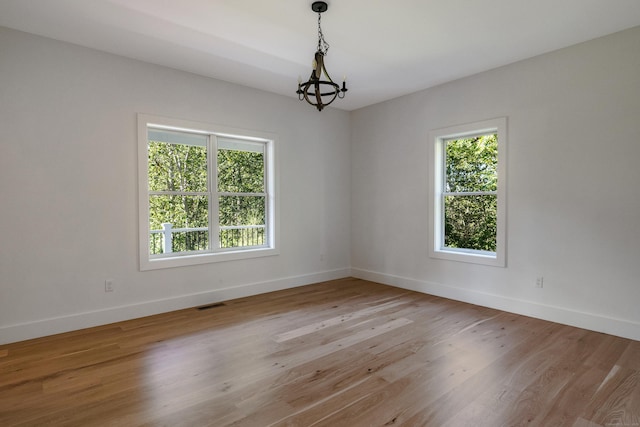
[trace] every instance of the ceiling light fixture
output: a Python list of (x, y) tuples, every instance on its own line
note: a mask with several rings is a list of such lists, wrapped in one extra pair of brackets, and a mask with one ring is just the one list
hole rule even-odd
[[(297, 93), (300, 101), (306, 100), (309, 104), (315, 106), (320, 112), (326, 106), (330, 105), (336, 98), (343, 99), (347, 91), (346, 84), (346, 76), (343, 80), (342, 87), (333, 82), (325, 67), (324, 58), (327, 54), (330, 45), (325, 41), (321, 27), (321, 14), (328, 9), (328, 3), (321, 1), (312, 2), (311, 10), (318, 13), (318, 44), (312, 65), (312, 72), (309, 81), (303, 82), (299, 76)], [(323, 73), (327, 80), (322, 80)]]

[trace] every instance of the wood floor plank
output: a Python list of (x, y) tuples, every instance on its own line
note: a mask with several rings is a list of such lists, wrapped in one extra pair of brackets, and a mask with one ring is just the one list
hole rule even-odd
[(551, 426), (640, 426), (640, 342), (588, 331), (351, 278), (228, 301), (200, 310), (193, 308), (44, 338), (0, 346), (0, 426), (305, 426), (434, 426), (438, 427)]
[(640, 406), (640, 371), (625, 368), (615, 367), (612, 370), (613, 375), (607, 376), (602, 385), (591, 400), (589, 405), (581, 416), (583, 418), (600, 425), (612, 425), (631, 426), (640, 425), (640, 413), (637, 411)]
[(640, 371), (640, 342), (636, 341), (629, 342), (627, 347), (618, 360), (617, 359), (616, 365), (623, 367)]

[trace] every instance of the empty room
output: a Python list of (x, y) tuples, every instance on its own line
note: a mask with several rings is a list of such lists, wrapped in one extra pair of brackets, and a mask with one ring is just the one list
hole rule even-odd
[(640, 2), (636, 0), (334, 1), (184, 0), (0, 0), (0, 426), (558, 426), (583, 427), (640, 426)]

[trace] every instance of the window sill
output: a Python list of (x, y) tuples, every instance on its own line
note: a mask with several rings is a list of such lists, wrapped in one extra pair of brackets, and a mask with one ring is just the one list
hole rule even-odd
[(437, 250), (434, 249), (430, 251), (430, 257), (438, 259), (470, 263), (498, 267), (505, 267), (506, 263), (504, 257), (499, 254), (490, 252), (467, 250), (441, 249)]
[(156, 258), (145, 257), (140, 259), (140, 270), (144, 271), (204, 264), (239, 260), (279, 255), (279, 250), (272, 248), (260, 248), (256, 249), (236, 251), (216, 252), (211, 252), (189, 255), (171, 256)]

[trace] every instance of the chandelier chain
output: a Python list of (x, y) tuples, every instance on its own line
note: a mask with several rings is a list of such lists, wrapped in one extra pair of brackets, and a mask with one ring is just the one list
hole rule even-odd
[(326, 55), (328, 51), (330, 46), (328, 42), (324, 39), (324, 36), (321, 27), (321, 14), (319, 11), (318, 16), (318, 51), (319, 51), (325, 55)]

